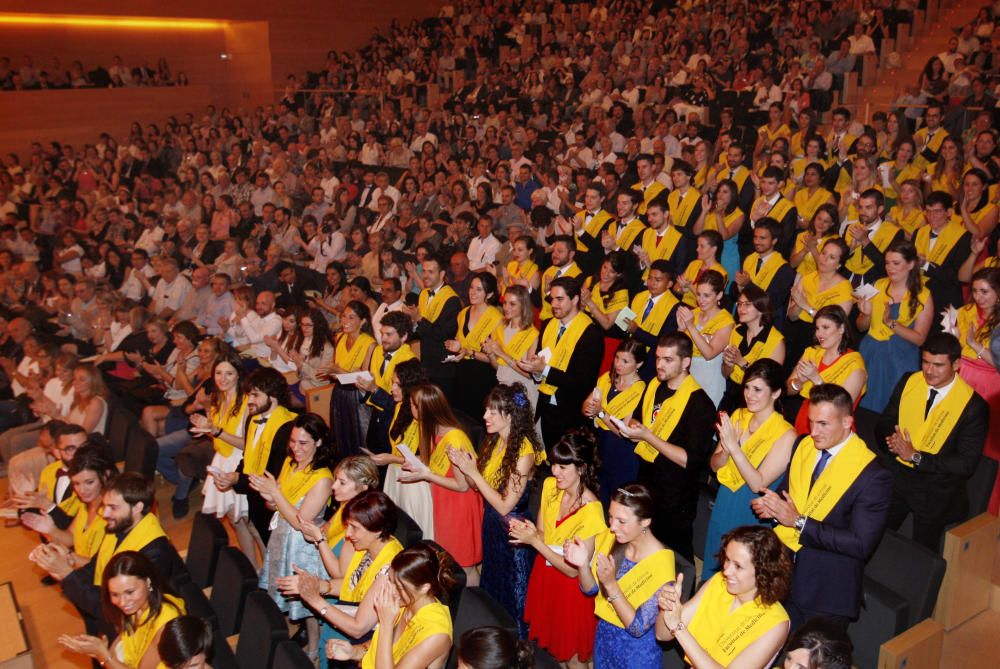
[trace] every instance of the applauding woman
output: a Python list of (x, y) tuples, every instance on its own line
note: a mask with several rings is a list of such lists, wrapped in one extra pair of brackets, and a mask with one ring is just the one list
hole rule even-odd
[(490, 337), (483, 344), (483, 348), (496, 372), (497, 382), (504, 384), (521, 383), (525, 388), (532, 406), (536, 406), (538, 393), (537, 384), (531, 376), (519, 369), (516, 362), (535, 352), (539, 338), (539, 330), (533, 325), (534, 316), (528, 289), (521, 286), (512, 286), (503, 295), (502, 307), (503, 318)]
[(849, 248), (841, 238), (836, 237), (822, 242), (821, 250), (815, 261), (817, 270), (809, 272), (799, 273), (796, 277), (787, 309), (787, 320), (784, 329), (788, 358), (796, 361), (811, 343), (813, 331), (813, 320), (818, 310), (827, 305), (839, 305), (845, 313), (850, 313), (854, 302), (851, 283), (841, 273), (841, 269), (849, 254)]
[(564, 546), (565, 562), (577, 569), (580, 587), (587, 596), (596, 596), (594, 612), (599, 619), (594, 643), (594, 669), (660, 669), (663, 657), (654, 632), (657, 615), (657, 592), (675, 577), (674, 553), (657, 540), (650, 529), (654, 507), (652, 494), (645, 485), (630, 484), (618, 489), (613, 495), (609, 510), (609, 530), (599, 535), (593, 551), (579, 538), (570, 539)]
[(690, 337), (694, 346), (694, 354), (691, 364), (691, 374), (708, 395), (717, 408), (726, 390), (725, 379), (721, 371), (724, 360), (722, 353), (729, 343), (735, 323), (730, 313), (721, 307), (726, 280), (720, 273), (714, 270), (706, 270), (695, 283), (695, 296), (698, 306), (693, 310), (682, 306), (677, 311), (678, 328)]
[[(369, 370), (371, 357), (377, 343), (371, 333), (371, 311), (364, 302), (353, 300), (346, 305), (341, 315), (342, 334), (336, 340), (333, 361), (325, 371), (331, 375), (352, 373)], [(330, 424), (334, 432), (335, 442), (343, 455), (358, 454), (365, 441), (371, 409), (360, 400), (360, 394), (355, 384), (338, 384), (331, 395), (330, 410)]]
[(470, 416), (478, 415), (481, 410), (481, 400), (497, 383), (495, 371), (490, 364), (489, 355), (483, 350), (483, 344), (502, 322), (497, 281), (493, 274), (483, 271), (475, 274), (469, 284), (468, 293), (469, 306), (461, 310), (457, 317), (456, 338), (445, 342), (445, 347), (453, 357), (457, 359), (458, 373), (461, 383), (451, 402), (455, 409)]
[(717, 558), (723, 565), (723, 571), (712, 576), (688, 602), (681, 604), (680, 597), (683, 576), (679, 574), (677, 582), (664, 588), (658, 599), (662, 614), (656, 621), (656, 637), (661, 640), (676, 640), (685, 654), (687, 663), (695, 669), (763, 669), (770, 667), (788, 635), (790, 619), (780, 603), (790, 590), (792, 563), (782, 543), (772, 529), (760, 525), (735, 528), (723, 537), (722, 548)]
[(724, 400), (720, 407), (727, 411), (742, 405), (742, 382), (746, 370), (759, 359), (769, 358), (781, 364), (786, 360), (786, 345), (783, 335), (774, 324), (774, 308), (768, 295), (754, 284), (748, 284), (740, 293), (736, 303), (736, 310), (738, 323), (731, 333), (729, 344), (723, 352), (724, 361), (722, 371), (727, 377), (727, 388)]

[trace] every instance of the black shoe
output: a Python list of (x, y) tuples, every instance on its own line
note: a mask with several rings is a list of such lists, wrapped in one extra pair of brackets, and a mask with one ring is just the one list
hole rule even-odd
[(187, 499), (182, 499), (172, 498), (172, 514), (174, 519), (182, 519), (189, 513), (189, 503)]
[(59, 582), (56, 579), (49, 575), (45, 575), (45, 576), (41, 578), (41, 582), (43, 585), (50, 586), (55, 585)]

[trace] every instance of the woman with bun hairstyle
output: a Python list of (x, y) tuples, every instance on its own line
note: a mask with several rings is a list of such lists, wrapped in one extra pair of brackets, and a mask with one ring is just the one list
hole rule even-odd
[(580, 590), (577, 578), (577, 568), (567, 563), (561, 554), (563, 545), (571, 539), (580, 539), (588, 551), (593, 551), (596, 536), (606, 532), (603, 508), (595, 493), (597, 484), (596, 441), (594, 434), (588, 430), (576, 430), (566, 434), (550, 451), (552, 475), (543, 482), (537, 526), (528, 519), (510, 521), (510, 535), (513, 542), (534, 548), (537, 553), (529, 582), (524, 616), (530, 631), (529, 636), (558, 660), (574, 668), (585, 668), (592, 655), (596, 625), (591, 602)]
[(853, 645), (845, 629), (841, 626), (820, 617), (805, 623), (790, 636), (785, 646), (784, 669), (850, 669), (853, 665)]
[(458, 669), (531, 669), (534, 665), (534, 657), (533, 648), (530, 642), (518, 639), (515, 635), (502, 628), (494, 626), (485, 626), (466, 631), (459, 640), (457, 663)]

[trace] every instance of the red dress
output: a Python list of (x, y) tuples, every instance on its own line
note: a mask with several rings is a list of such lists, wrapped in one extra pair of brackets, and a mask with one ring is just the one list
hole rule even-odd
[[(431, 489), (433, 505), (434, 529), (434, 539), (442, 547), (463, 567), (469, 567), (482, 562), (482, 526), (483, 514), (482, 497), (472, 489), (462, 492), (457, 492), (432, 484)], [(446, 476), (452, 476), (453, 465), (449, 465)]]
[[(809, 399), (804, 399), (796, 416), (794, 427), (798, 435), (808, 435), (810, 432), (810, 428), (808, 416), (808, 411), (810, 404)], [(820, 374), (838, 361), (844, 356), (855, 351), (848, 349), (829, 364), (825, 364), (821, 361), (817, 368)], [(856, 410), (863, 392), (854, 401), (854, 409)]]

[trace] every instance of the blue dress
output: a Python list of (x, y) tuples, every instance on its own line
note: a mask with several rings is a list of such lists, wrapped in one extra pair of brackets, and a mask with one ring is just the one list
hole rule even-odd
[[(294, 574), (292, 566), (297, 566), (310, 573), (325, 577), (326, 572), (319, 553), (315, 546), (307, 541), (301, 533), (290, 525), (279, 512), (274, 512), (277, 519), (267, 545), (267, 552), (258, 585), (266, 591), (282, 612), (287, 614), (290, 620), (300, 620), (315, 614), (297, 598), (287, 598), (278, 591), (276, 583), (277, 578)], [(323, 522), (322, 513), (311, 521), (320, 526)], [(296, 509), (300, 508), (304, 498), (296, 505)]]
[[(609, 430), (598, 429), (599, 438), (598, 449), (601, 465), (599, 477), (599, 495), (606, 510), (613, 492), (623, 485), (636, 481), (638, 474), (639, 458), (635, 453), (635, 442), (623, 437), (618, 436)], [(607, 401), (611, 401), (620, 392), (612, 386), (609, 391)]]
[[(905, 375), (920, 369), (920, 356), (919, 347), (894, 334), (886, 341), (876, 340), (868, 334), (861, 341), (859, 351), (865, 363), (868, 375), (867, 390), (860, 402), (860, 407), (880, 414), (885, 408), (897, 383)], [(901, 303), (890, 304), (890, 317), (898, 320)]]
[[(594, 649), (594, 669), (662, 669), (662, 650), (657, 642), (654, 629), (658, 612), (657, 599), (656, 594), (637, 608), (633, 622), (625, 629), (602, 620), (598, 621)], [(617, 570), (616, 576), (619, 580), (637, 564), (629, 560), (623, 556)], [(598, 585), (588, 595), (596, 595)]]
[[(517, 621), (520, 638), (526, 639), (528, 628), (523, 616), (530, 574), (536, 552), (531, 547), (516, 547), (511, 544), (506, 521), (489, 503), (485, 504), (482, 529), (483, 549), (482, 571), (480, 587), (491, 596)], [(527, 507), (534, 482), (530, 482), (510, 515), (527, 517)]]
[(742, 270), (738, 245), (738, 234), (724, 241), (722, 252), (719, 262), (727, 272), (729, 279), (727, 282), (726, 290), (728, 290), (736, 274)]
[[(735, 493), (727, 487), (720, 484), (717, 494), (707, 530), (703, 561), (702, 582), (706, 582), (713, 574), (720, 570), (721, 566), (715, 557), (720, 548), (722, 535), (737, 527), (747, 525), (766, 524), (770, 525), (772, 521), (762, 521), (751, 509), (750, 502), (758, 496), (744, 483)], [(769, 486), (772, 490), (776, 490), (782, 478), (780, 477)]]

